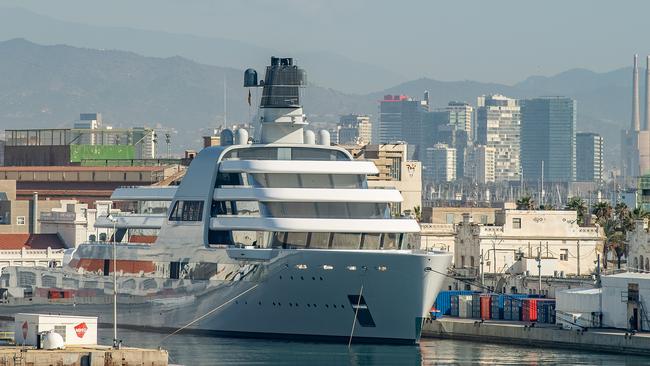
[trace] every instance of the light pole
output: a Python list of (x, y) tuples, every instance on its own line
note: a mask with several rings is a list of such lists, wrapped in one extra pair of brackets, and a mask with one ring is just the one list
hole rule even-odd
[(113, 346), (116, 347), (117, 345), (117, 277), (116, 254), (116, 227), (117, 219), (115, 218), (109, 213), (106, 218), (113, 223), (112, 248), (113, 266), (113, 285), (114, 289), (113, 294), (113, 331), (114, 335), (113, 342)]

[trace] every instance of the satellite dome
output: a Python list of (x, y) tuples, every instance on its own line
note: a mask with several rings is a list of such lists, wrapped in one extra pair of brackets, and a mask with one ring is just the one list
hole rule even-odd
[(48, 350), (65, 349), (65, 344), (62, 336), (54, 331), (53, 330), (42, 334), (42, 348)]

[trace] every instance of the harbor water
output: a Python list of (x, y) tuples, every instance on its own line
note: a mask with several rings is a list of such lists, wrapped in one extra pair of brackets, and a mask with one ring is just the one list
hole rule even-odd
[[(170, 355), (170, 363), (188, 365), (354, 365), (362, 366), (369, 365), (469, 365), (473, 364), (526, 365), (556, 364), (563, 365), (650, 365), (650, 359), (646, 357), (618, 355), (557, 349), (546, 349), (439, 339), (423, 339), (419, 345), (412, 346), (353, 344), (349, 350), (346, 344), (319, 343), (208, 337), (192, 335), (174, 335), (163, 342), (162, 347), (168, 350)], [(145, 347), (158, 347), (164, 335), (126, 330), (120, 330), (119, 335), (126, 345)], [(112, 337), (112, 329), (100, 329), (101, 343), (110, 344)]]
[[(161, 346), (169, 351), (171, 364), (192, 365), (340, 365), (366, 366), (371, 365), (471, 365), (475, 364), (526, 365), (650, 365), (650, 357), (630, 356), (559, 349), (547, 349), (440, 339), (423, 339), (418, 346), (353, 344), (350, 349), (344, 344), (303, 342), (272, 340), (209, 337), (183, 334), (178, 334), (168, 338), (161, 344), (165, 334), (119, 329), (118, 335), (125, 346), (152, 348)], [(99, 343), (106, 345), (112, 344), (112, 328), (99, 328)], [(0, 331), (13, 331), (13, 322), (0, 321)]]

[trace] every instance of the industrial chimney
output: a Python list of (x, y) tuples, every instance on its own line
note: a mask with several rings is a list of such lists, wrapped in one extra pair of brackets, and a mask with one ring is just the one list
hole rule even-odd
[(640, 122), (639, 99), (638, 76), (638, 56), (636, 53), (634, 57), (633, 80), (633, 90), (632, 113), (632, 122), (631, 129), (634, 131), (640, 131)]
[(650, 54), (646, 60), (646, 68), (645, 91), (645, 114), (644, 129), (650, 131)]

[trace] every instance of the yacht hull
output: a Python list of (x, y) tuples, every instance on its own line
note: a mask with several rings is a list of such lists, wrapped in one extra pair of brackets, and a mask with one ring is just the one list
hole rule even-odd
[[(186, 286), (138, 295), (124, 288), (125, 278), (120, 276), (118, 303), (118, 327), (171, 332), (183, 327), (183, 331), (217, 335), (314, 340), (348, 341), (351, 335), (354, 341), (414, 343), (419, 340), (422, 321), (429, 311), (442, 284), (452, 255), (441, 253), (418, 253), (410, 251), (351, 251), (331, 250), (278, 250), (272, 259), (238, 260), (240, 271), (226, 280), (193, 281)], [(77, 295), (69, 299), (51, 299), (44, 295), (43, 286), (36, 283), (34, 296), (30, 299), (15, 299), (0, 305), (0, 313), (7, 315), (23, 312), (38, 312), (98, 316), (100, 324), (112, 324), (112, 290), (104, 292), (104, 296), (85, 297)], [(74, 275), (62, 269), (34, 268), (20, 268), (20, 271), (33, 271), (36, 278), (59, 273), (69, 278)], [(112, 276), (94, 276), (88, 279), (103, 286), (112, 281)], [(17, 270), (5, 271), (5, 276), (18, 275)]]

